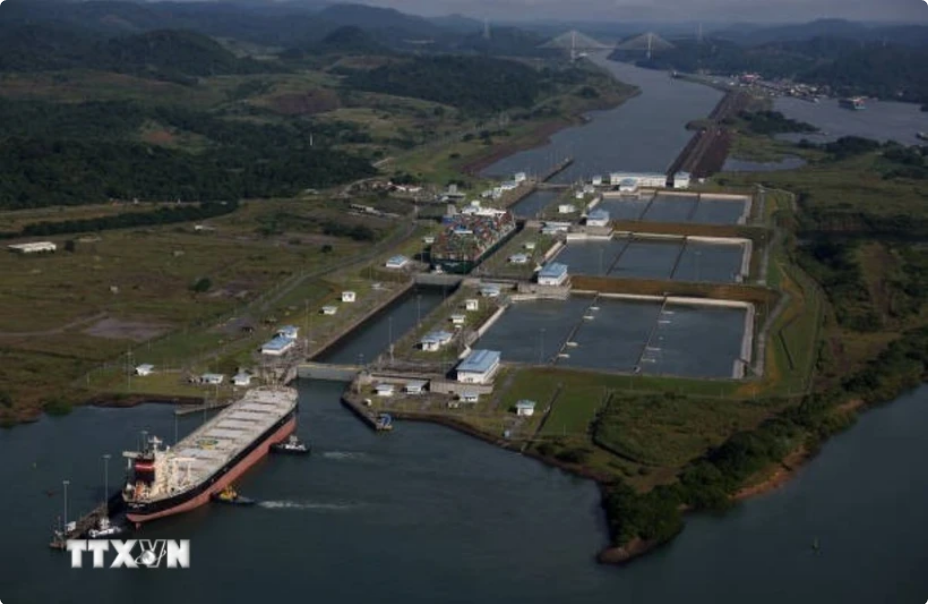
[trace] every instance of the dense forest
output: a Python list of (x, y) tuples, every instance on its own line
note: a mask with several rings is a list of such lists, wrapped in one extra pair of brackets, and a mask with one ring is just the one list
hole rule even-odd
[[(54, 205), (74, 205), (120, 199), (203, 201), (293, 195), (307, 188), (325, 187), (374, 174), (368, 160), (337, 150), (309, 145), (310, 135), (328, 134), (336, 143), (341, 132), (338, 124), (317, 124), (299, 119), (286, 124), (259, 124), (229, 120), (177, 107), (148, 107), (126, 102), (64, 104), (0, 101), (0, 115), (6, 130), (0, 141), (0, 208), (23, 208)], [(169, 132), (199, 135), (204, 145), (194, 153), (141, 142), (137, 135), (143, 124), (155, 125)]]
[(358, 89), (424, 99), (454, 106), (473, 112), (492, 112), (514, 107), (528, 107), (551, 83), (544, 74), (529, 67), (512, 61), (482, 57), (450, 56), (420, 57), (405, 62), (383, 66), (369, 71), (350, 71), (347, 80), (347, 85)]
[(754, 71), (766, 78), (791, 78), (801, 82), (826, 86), (836, 95), (866, 95), (921, 103), (928, 102), (928, 47), (879, 42), (859, 42), (853, 39), (820, 37), (809, 40), (781, 41), (752, 46), (715, 38), (698, 43), (694, 40), (674, 40), (674, 48), (654, 54), (651, 59), (644, 59), (641, 52), (616, 52), (611, 56), (617, 60), (632, 61), (643, 67), (692, 73), (707, 72), (727, 75)]

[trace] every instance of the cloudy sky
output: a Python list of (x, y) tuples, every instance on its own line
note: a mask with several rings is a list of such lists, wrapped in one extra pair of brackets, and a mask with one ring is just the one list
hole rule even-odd
[(360, 0), (361, 3), (392, 7), (407, 12), (431, 16), (456, 13), (479, 18), (516, 19), (631, 20), (761, 21), (775, 22), (806, 21), (822, 17), (901, 22), (928, 23), (928, 0), (484, 0)]

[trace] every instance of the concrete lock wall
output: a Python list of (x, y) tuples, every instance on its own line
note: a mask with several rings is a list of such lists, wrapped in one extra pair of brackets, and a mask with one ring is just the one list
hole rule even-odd
[(310, 379), (326, 381), (339, 381), (349, 382), (355, 379), (360, 369), (354, 366), (331, 365), (312, 363), (305, 363), (298, 366), (297, 371), (297, 376), (302, 379)]

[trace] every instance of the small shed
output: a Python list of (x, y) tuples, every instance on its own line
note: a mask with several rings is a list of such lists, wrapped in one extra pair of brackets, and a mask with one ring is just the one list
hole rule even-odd
[(253, 376), (246, 372), (242, 371), (233, 376), (232, 379), (233, 385), (237, 387), (247, 387), (251, 385), (251, 381)]
[(451, 323), (454, 325), (464, 325), (466, 322), (466, 315), (462, 314), (453, 314), (450, 318)]
[(494, 298), (499, 297), (500, 293), (500, 287), (493, 285), (488, 285), (481, 288), (480, 292), (483, 297)]
[(532, 251), (536, 249), (536, 242), (534, 241), (526, 241), (524, 245), (524, 249), (530, 251)]
[(299, 328), (295, 326), (291, 325), (287, 325), (280, 328), (277, 333), (277, 336), (290, 340), (297, 340), (299, 332)]
[(472, 391), (466, 391), (460, 394), (460, 402), (467, 404), (476, 404), (479, 400), (479, 393)]
[(387, 384), (379, 384), (375, 386), (375, 391), (377, 396), (384, 397), (393, 397), (395, 390), (395, 386), (392, 384)]
[(534, 415), (536, 404), (534, 401), (527, 400), (519, 400), (516, 404), (516, 412), (517, 416), (524, 417), (530, 417)]
[(425, 381), (411, 381), (406, 383), (405, 388), (405, 393), (412, 395), (418, 395), (423, 394), (428, 383)]
[(508, 260), (510, 264), (522, 265), (527, 264), (529, 259), (527, 255), (523, 253), (517, 253), (519, 254), (514, 254), (510, 256)]
[(386, 268), (391, 269), (400, 269), (405, 268), (409, 263), (409, 259), (406, 257), (401, 255), (397, 255), (390, 258), (385, 264)]
[(200, 376), (200, 383), (208, 385), (221, 385), (224, 381), (224, 375), (220, 374), (212, 373), (206, 373)]
[(151, 375), (154, 371), (154, 365), (150, 364), (139, 364), (135, 369), (135, 374), (138, 376), (146, 376)]
[(465, 310), (469, 312), (478, 311), (479, 309), (479, 300), (475, 299), (467, 299), (465, 302)]
[(323, 306), (321, 310), (322, 314), (331, 316), (337, 314), (338, 307), (333, 305), (327, 305)]
[(341, 298), (342, 302), (347, 303), (354, 303), (356, 300), (356, 292), (352, 291), (342, 291)]

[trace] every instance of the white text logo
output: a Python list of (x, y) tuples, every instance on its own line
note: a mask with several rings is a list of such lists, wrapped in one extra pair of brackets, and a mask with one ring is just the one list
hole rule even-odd
[[(158, 568), (164, 563), (167, 568), (190, 568), (190, 540), (160, 540), (67, 540), (67, 549), (71, 554), (71, 568), (83, 568), (84, 552), (92, 552), (92, 568)], [(106, 553), (113, 551), (112, 562), (106, 565)]]

